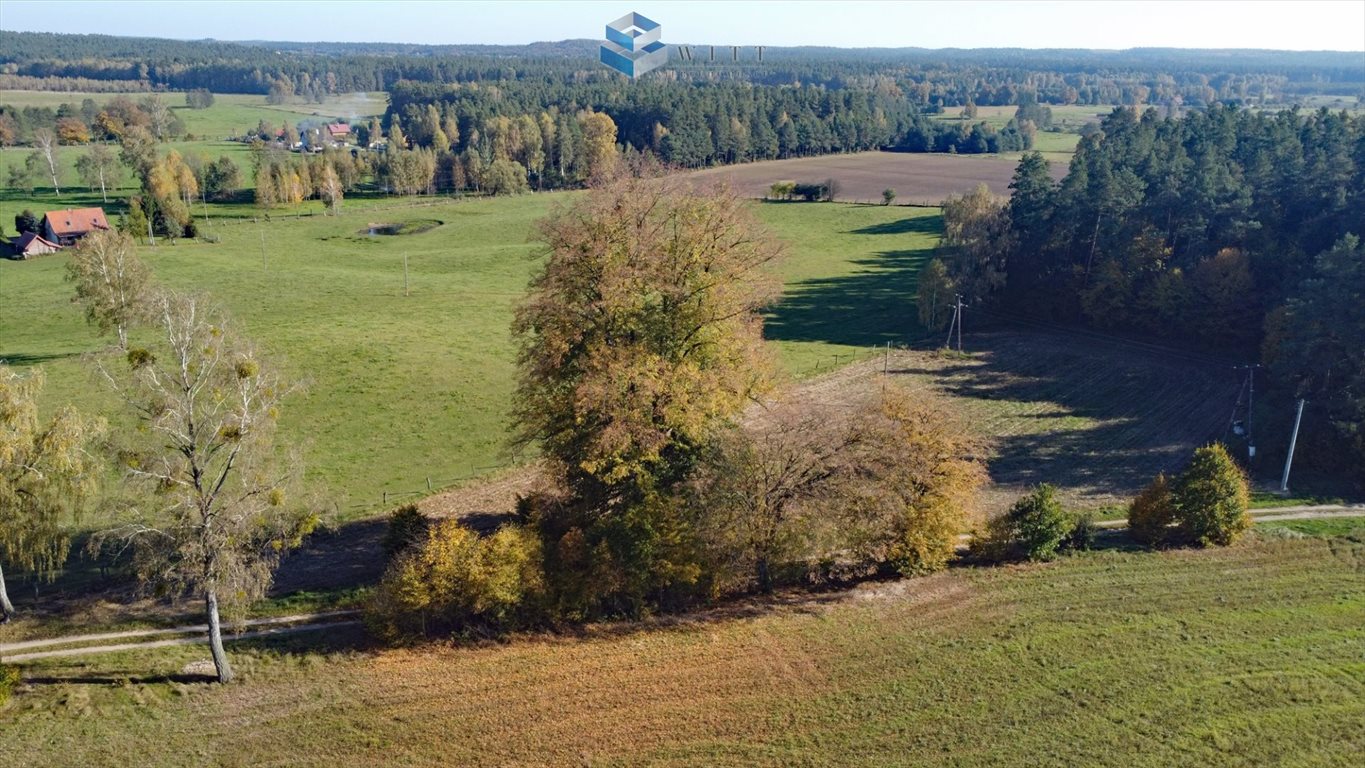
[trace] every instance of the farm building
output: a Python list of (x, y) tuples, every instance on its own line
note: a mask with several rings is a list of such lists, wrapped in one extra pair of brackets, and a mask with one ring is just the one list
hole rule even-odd
[(28, 232), (12, 240), (13, 258), (21, 260), (29, 258), (33, 256), (54, 253), (60, 250), (61, 246), (44, 238), (36, 232)]
[(101, 207), (50, 211), (45, 214), (42, 223), (42, 233), (45, 240), (63, 247), (75, 244), (78, 240), (93, 231), (111, 229)]
[(350, 125), (343, 123), (333, 123), (326, 126), (327, 131), (331, 139), (336, 142), (344, 142), (350, 137)]

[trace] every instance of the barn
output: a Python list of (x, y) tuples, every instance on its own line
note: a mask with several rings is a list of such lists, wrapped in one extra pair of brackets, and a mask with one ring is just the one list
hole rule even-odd
[(28, 232), (12, 240), (13, 258), (23, 260), (39, 255), (54, 253), (60, 250), (60, 246), (46, 239), (34, 232)]

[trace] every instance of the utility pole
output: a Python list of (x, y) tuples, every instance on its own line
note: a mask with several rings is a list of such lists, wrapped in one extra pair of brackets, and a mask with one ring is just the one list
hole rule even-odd
[(962, 353), (962, 340), (961, 336), (962, 332), (962, 324), (963, 320), (962, 315), (962, 310), (964, 306), (961, 294), (957, 294), (957, 305), (956, 312), (958, 320), (957, 321), (957, 333), (958, 351)]
[(1247, 407), (1245, 425), (1245, 436), (1248, 447), (1248, 459), (1255, 459), (1256, 451), (1252, 429), (1252, 417), (1254, 405), (1254, 371), (1261, 366), (1255, 363), (1237, 367), (1239, 369), (1245, 369), (1247, 373), (1247, 379), (1244, 386), (1247, 392)]
[(1298, 402), (1297, 411), (1290, 443), (1282, 476), (1280, 492), (1288, 492), (1288, 481), (1295, 449), (1305, 403), (1305, 399), (1300, 398)]
[(960, 316), (962, 305), (960, 294), (956, 294), (955, 298), (954, 313), (945, 343), (946, 348), (951, 349), (955, 328), (958, 332), (959, 346), (959, 352), (961, 347), (960, 336)]

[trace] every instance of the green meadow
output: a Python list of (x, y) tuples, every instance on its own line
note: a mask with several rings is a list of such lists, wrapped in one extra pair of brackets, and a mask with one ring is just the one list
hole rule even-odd
[[(381, 508), (384, 492), (406, 492), (444, 485), (516, 460), (506, 450), (506, 416), (515, 373), (510, 321), (538, 259), (532, 224), (574, 193), (497, 198), (348, 201), (338, 217), (305, 207), (298, 216), (276, 212), (267, 220), (213, 218), (208, 231), (219, 243), (181, 241), (139, 248), (161, 285), (210, 293), (289, 375), (306, 383), (308, 390), (287, 403), (281, 426), (290, 442), (303, 445), (309, 477), (350, 516)], [(788, 246), (788, 256), (778, 268), (787, 292), (771, 313), (767, 332), (786, 369), (797, 377), (869, 354), (874, 346), (907, 341), (915, 332), (914, 275), (938, 241), (938, 210), (832, 204), (754, 203), (759, 218)], [(22, 262), (0, 260), (0, 358), (19, 366), (41, 365), (47, 372), (46, 406), (72, 403), (86, 411), (118, 415), (118, 407), (94, 379), (86, 356), (108, 343), (87, 326), (64, 278), (66, 255)], [(440, 225), (416, 235), (368, 236), (370, 225), (435, 219)], [(404, 258), (409, 288), (404, 296)]]

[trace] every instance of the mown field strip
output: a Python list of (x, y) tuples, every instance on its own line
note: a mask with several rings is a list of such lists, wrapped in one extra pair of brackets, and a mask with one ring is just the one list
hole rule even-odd
[[(178, 638), (139, 643), (131, 643), (42, 651), (5, 657), (6, 662), (13, 663), (45, 659), (149, 649), (185, 645), (206, 644), (210, 641), (206, 635), (201, 637)], [(360, 620), (305, 624), (272, 628), (240, 633), (226, 633), (223, 638), (225, 642), (272, 637), (287, 634), (360, 625)]]

